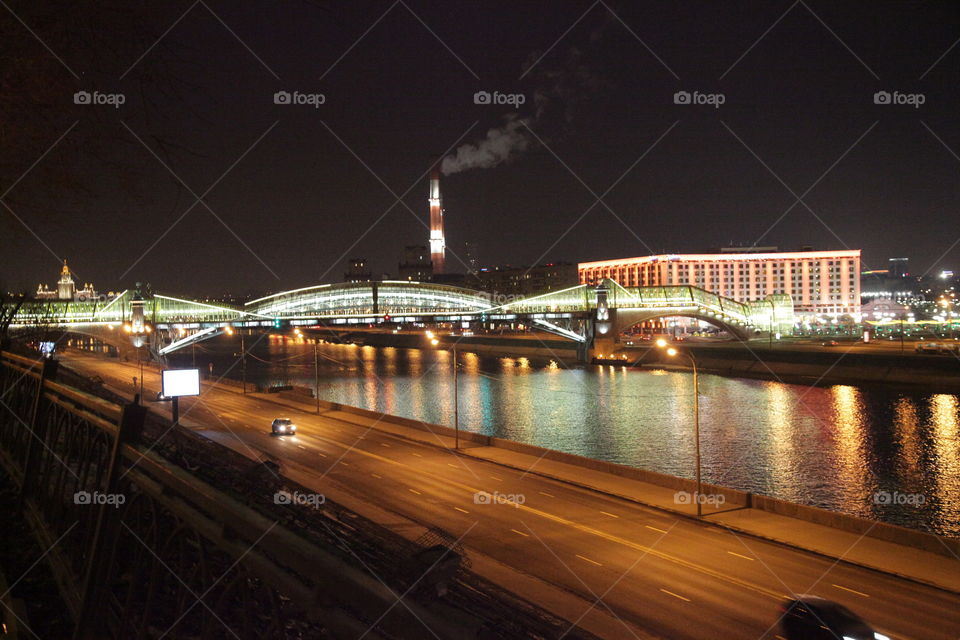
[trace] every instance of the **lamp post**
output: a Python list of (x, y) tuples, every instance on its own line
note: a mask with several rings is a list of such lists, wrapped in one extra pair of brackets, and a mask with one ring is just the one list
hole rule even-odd
[(769, 349), (772, 349), (773, 343), (773, 334), (775, 323), (775, 306), (774, 302), (772, 298), (768, 300), (771, 307), (771, 311), (770, 324), (768, 333), (769, 337)]
[[(455, 439), (455, 449), (459, 450), (459, 409), (458, 386), (458, 375), (457, 364), (458, 358), (455, 344), (452, 349), (453, 363), (454, 389), (454, 417)], [(439, 343), (438, 339), (434, 337), (430, 337), (430, 344), (436, 347)], [(428, 332), (428, 336), (432, 336), (432, 332)]]
[[(699, 393), (698, 372), (695, 357), (688, 351), (682, 352), (689, 360), (692, 366), (693, 375), (694, 397), (694, 422), (695, 444), (696, 484), (696, 488), (694, 496), (698, 518), (702, 518), (702, 503), (700, 498), (702, 490), (700, 433), (699, 424)], [(667, 355), (673, 357), (681, 353), (676, 348), (669, 346), (665, 340), (659, 339), (656, 344), (661, 349), (666, 349)]]
[(316, 402), (316, 412), (318, 416), (320, 413), (319, 382), (318, 365), (318, 346), (316, 338), (314, 341), (314, 359), (315, 381), (315, 390), (314, 390)]
[(459, 411), (458, 388), (458, 356), (456, 347), (454, 344), (453, 351), (454, 392), (454, 407), (455, 429), (455, 449), (459, 449)]

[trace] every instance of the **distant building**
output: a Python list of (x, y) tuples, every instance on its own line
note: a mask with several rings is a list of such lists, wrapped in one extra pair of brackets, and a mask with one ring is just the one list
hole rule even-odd
[(901, 278), (909, 276), (909, 258), (888, 258), (888, 269), (891, 277)]
[(562, 262), (538, 265), (531, 267), (521, 267), (503, 266), (492, 268), (482, 268), (468, 278), (466, 282), (467, 286), (475, 286), (479, 289), (497, 295), (517, 295), (524, 296), (552, 291), (578, 285), (577, 265), (569, 263)]
[(351, 258), (348, 262), (348, 267), (347, 271), (344, 275), (344, 282), (368, 282), (373, 280), (372, 273), (365, 258)]
[(89, 301), (93, 301), (98, 295), (92, 284), (85, 283), (82, 288), (77, 289), (72, 273), (69, 268), (65, 259), (61, 270), (61, 274), (56, 286), (56, 290), (52, 290), (46, 285), (40, 284), (35, 294), (35, 298), (40, 299), (47, 299)]
[(911, 312), (911, 307), (891, 299), (876, 298), (862, 305), (861, 310), (863, 320), (870, 321), (889, 319), (900, 320), (906, 319)]
[(398, 266), (398, 279), (402, 280), (418, 282), (431, 282), (433, 273), (430, 250), (425, 245), (409, 245), (404, 247), (400, 262)]
[(795, 312), (802, 315), (858, 316), (860, 311), (860, 250), (838, 250), (760, 253), (750, 251), (737, 253), (725, 252), (702, 254), (660, 255), (582, 263), (578, 266), (580, 283), (594, 284), (609, 277), (625, 287), (691, 285), (742, 302), (759, 300), (770, 294), (788, 294), (792, 296)]

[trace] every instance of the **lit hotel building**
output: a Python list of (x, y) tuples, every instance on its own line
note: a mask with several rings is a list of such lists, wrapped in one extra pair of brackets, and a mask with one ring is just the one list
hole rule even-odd
[(704, 254), (661, 255), (582, 263), (578, 265), (580, 283), (594, 284), (607, 277), (626, 287), (690, 285), (742, 302), (758, 300), (769, 294), (788, 294), (792, 296), (795, 313), (802, 315), (818, 315), (839, 316), (847, 314), (859, 319), (860, 305), (860, 250), (835, 251), (763, 252), (727, 252)]

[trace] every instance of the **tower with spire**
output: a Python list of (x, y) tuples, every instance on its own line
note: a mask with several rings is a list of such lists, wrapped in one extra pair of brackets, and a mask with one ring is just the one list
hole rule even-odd
[(74, 298), (75, 290), (75, 284), (66, 260), (65, 258), (63, 265), (60, 278), (57, 284), (57, 298), (63, 300), (71, 300)]

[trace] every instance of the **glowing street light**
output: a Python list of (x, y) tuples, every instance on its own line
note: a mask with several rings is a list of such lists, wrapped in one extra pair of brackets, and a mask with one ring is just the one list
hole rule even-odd
[[(702, 490), (701, 465), (700, 433), (699, 424), (699, 393), (698, 372), (696, 362), (694, 356), (688, 350), (682, 353), (689, 359), (692, 366), (693, 375), (694, 397), (694, 417), (696, 472), (696, 490), (694, 496), (698, 518), (702, 517), (702, 503), (700, 498)], [(668, 357), (674, 357), (680, 354), (680, 350), (668, 345), (667, 341), (661, 338), (657, 340), (656, 346), (665, 350)]]

